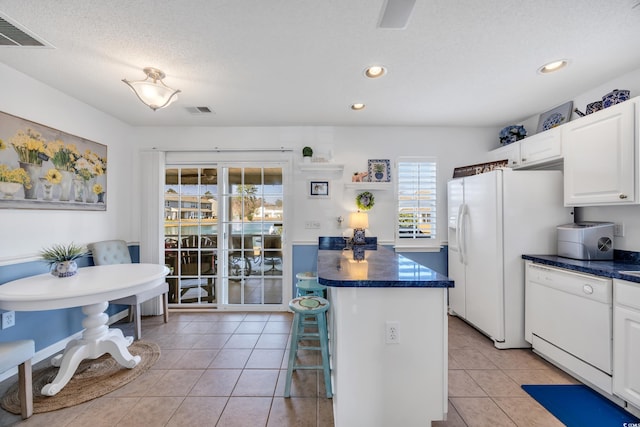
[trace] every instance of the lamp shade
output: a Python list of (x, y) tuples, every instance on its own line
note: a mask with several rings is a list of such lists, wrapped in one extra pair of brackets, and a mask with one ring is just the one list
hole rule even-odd
[(369, 227), (368, 220), (368, 214), (364, 212), (356, 212), (350, 214), (349, 226), (354, 229), (365, 229)]
[(123, 79), (122, 81), (129, 86), (139, 99), (153, 110), (164, 108), (177, 100), (177, 94), (182, 91), (173, 89), (164, 84), (162, 80), (165, 76), (163, 72), (154, 68), (148, 67), (143, 70), (147, 75), (147, 79), (140, 81), (130, 81)]

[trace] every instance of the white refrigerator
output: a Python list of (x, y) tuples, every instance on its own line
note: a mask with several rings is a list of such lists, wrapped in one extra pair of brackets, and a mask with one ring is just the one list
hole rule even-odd
[(449, 290), (449, 313), (464, 319), (493, 340), (497, 348), (520, 348), (531, 347), (524, 339), (524, 264), (521, 254), (556, 254), (556, 226), (573, 222), (572, 209), (563, 207), (563, 179), (561, 171), (514, 171), (510, 169), (500, 169), (485, 173), (448, 181), (448, 276), (456, 283)]

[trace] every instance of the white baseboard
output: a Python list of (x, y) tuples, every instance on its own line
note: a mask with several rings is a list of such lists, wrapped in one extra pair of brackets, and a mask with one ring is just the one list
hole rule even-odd
[[(64, 350), (67, 344), (72, 340), (81, 338), (83, 332), (81, 331), (36, 352), (32, 360), (32, 366), (41, 361), (45, 360), (58, 353)], [(110, 325), (128, 316), (128, 310), (124, 310), (109, 317), (108, 324)], [(17, 365), (16, 367), (4, 372), (0, 374), (0, 382), (1, 382), (17, 374), (18, 370)]]

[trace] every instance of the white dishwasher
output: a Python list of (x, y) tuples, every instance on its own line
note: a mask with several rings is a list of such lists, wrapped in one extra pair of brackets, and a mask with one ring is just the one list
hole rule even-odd
[(612, 280), (605, 278), (542, 265), (527, 261), (526, 265), (525, 314), (525, 336), (538, 354), (568, 371), (578, 378), (591, 384), (610, 394), (612, 389)]

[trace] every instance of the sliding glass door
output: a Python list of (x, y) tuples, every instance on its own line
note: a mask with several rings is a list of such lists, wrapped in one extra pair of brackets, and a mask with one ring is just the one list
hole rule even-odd
[(165, 170), (164, 227), (165, 262), (171, 270), (168, 280), (170, 285), (170, 304), (175, 307), (226, 307), (253, 308), (283, 306), (288, 297), (284, 284), (289, 282), (287, 248), (285, 244), (285, 183), (282, 164), (269, 165), (244, 162), (240, 164), (226, 163), (187, 167), (167, 166)]

